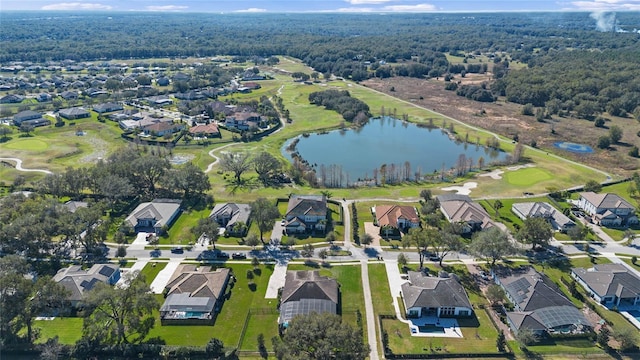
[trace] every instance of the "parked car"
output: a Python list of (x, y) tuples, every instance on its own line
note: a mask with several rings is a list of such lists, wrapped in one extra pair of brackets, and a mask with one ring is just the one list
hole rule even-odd
[(216, 249), (217, 250), (207, 250), (203, 251), (198, 255), (197, 260), (201, 261), (202, 260), (207, 260), (224, 259), (229, 258), (229, 254)]
[(235, 253), (233, 253), (232, 256), (233, 259), (245, 259), (247, 258), (246, 254), (237, 252)]
[(184, 249), (181, 247), (174, 247), (171, 249), (171, 253), (178, 254), (180, 254), (184, 253)]

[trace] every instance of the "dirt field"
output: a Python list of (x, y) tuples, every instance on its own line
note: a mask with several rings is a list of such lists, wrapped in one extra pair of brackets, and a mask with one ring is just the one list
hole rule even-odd
[[(477, 126), (508, 137), (512, 137), (517, 134), (523, 143), (528, 144), (535, 140), (538, 147), (568, 158), (591, 165), (616, 175), (627, 176), (637, 170), (640, 164), (638, 159), (631, 158), (627, 153), (632, 145), (640, 146), (640, 138), (636, 135), (640, 128), (640, 124), (634, 119), (615, 118), (605, 124), (609, 126), (615, 124), (621, 127), (624, 131), (622, 142), (607, 150), (597, 149), (596, 144), (599, 137), (608, 134), (608, 129), (596, 128), (591, 121), (568, 118), (556, 118), (542, 122), (537, 122), (534, 116), (525, 116), (521, 114), (521, 105), (510, 103), (501, 98), (495, 103), (483, 103), (470, 100), (456, 95), (454, 91), (445, 91), (443, 81), (433, 80), (424, 80), (412, 78), (397, 77), (386, 79), (370, 79), (361, 84), (398, 98), (420, 105), (469, 124)], [(593, 154), (576, 154), (554, 148), (553, 143), (563, 141), (589, 145), (595, 150)], [(475, 76), (463, 80), (469, 83), (481, 83), (487, 77)]]

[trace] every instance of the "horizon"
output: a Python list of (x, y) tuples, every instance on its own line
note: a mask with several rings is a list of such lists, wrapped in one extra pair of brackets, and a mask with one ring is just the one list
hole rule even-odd
[(613, 0), (569, 1), (541, 0), (536, 2), (526, 1), (512, 1), (508, 2), (492, 0), (483, 1), (463, 0), (352, 0), (300, 1), (226, 0), (212, 1), (190, 0), (68, 0), (3, 0), (0, 12), (17, 12), (21, 11), (38, 12), (149, 12), (176, 13), (216, 13), (220, 14), (239, 13), (359, 13), (367, 14), (420, 13), (474, 13), (555, 12), (559, 13), (574, 12), (633, 12), (640, 11), (640, 0)]

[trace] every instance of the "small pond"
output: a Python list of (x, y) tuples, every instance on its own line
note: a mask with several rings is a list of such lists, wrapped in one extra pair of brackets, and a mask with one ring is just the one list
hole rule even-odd
[(356, 129), (345, 129), (299, 137), (288, 140), (282, 148), (283, 155), (292, 161), (292, 153), (286, 149), (296, 140), (295, 150), (316, 172), (318, 177), (325, 180), (325, 186), (332, 187), (367, 184), (379, 171), (382, 165), (386, 163), (387, 173), (402, 179), (407, 172), (413, 180), (417, 169), (424, 175), (454, 168), (463, 154), (467, 162), (477, 166), (478, 159), (482, 157), (485, 165), (493, 162), (506, 160), (508, 154), (481, 146), (452, 140), (448, 133), (437, 128), (431, 129), (388, 117), (373, 118), (363, 127)]

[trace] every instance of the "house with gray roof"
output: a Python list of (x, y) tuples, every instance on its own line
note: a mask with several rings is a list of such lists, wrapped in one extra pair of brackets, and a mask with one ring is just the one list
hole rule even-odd
[(610, 309), (614, 308), (629, 310), (640, 310), (640, 278), (622, 264), (598, 264), (589, 269), (581, 268), (573, 268), (570, 275), (589, 293), (591, 297), (604, 306)]
[(83, 270), (80, 265), (73, 265), (69, 267), (60, 269), (52, 279), (66, 288), (70, 294), (68, 299), (73, 307), (78, 307), (83, 299), (84, 293), (94, 288), (100, 282), (110, 285), (114, 285), (120, 278), (120, 270), (118, 265), (112, 264), (96, 264), (87, 270)]
[(0, 98), (0, 103), (21, 103), (25, 98), (24, 96), (15, 94), (9, 94)]
[(58, 114), (63, 118), (70, 120), (80, 119), (85, 118), (90, 118), (91, 116), (92, 115), (88, 111), (81, 107), (75, 107), (73, 108), (68, 108), (59, 110)]
[(408, 271), (409, 282), (402, 284), (402, 297), (408, 318), (431, 317), (467, 317), (472, 316), (473, 310), (467, 294), (464, 288), (455, 276), (445, 277), (433, 277), (429, 276), (423, 272), (418, 272)]
[(142, 203), (135, 208), (125, 220), (129, 224), (134, 228), (136, 232), (154, 232), (161, 235), (165, 228), (169, 228), (173, 223), (180, 213), (181, 200), (171, 199), (155, 199), (151, 202), (146, 202)]
[(635, 208), (629, 202), (617, 195), (611, 193), (599, 194), (592, 192), (581, 192), (577, 205), (592, 217), (592, 221), (603, 226), (611, 226), (615, 227), (625, 225), (633, 225), (638, 223), (638, 218), (635, 214)]
[[(216, 221), (220, 226), (225, 228), (227, 233), (233, 236), (244, 236), (246, 233), (250, 224), (251, 208), (249, 204), (231, 203), (223, 203), (221, 204), (216, 204), (210, 214), (209, 217)], [(234, 226), (237, 224), (243, 224), (246, 226)]]
[(108, 102), (110, 103), (107, 103), (100, 104), (93, 106), (93, 111), (94, 111), (101, 114), (101, 113), (105, 113), (110, 112), (119, 111), (123, 110), (123, 106), (121, 104)]
[(549, 222), (552, 227), (556, 230), (564, 232), (577, 225), (571, 219), (556, 209), (548, 203), (544, 202), (524, 202), (522, 203), (514, 203), (511, 209), (513, 213), (517, 215), (520, 219), (524, 220), (529, 217), (538, 217), (543, 218)]
[(165, 301), (160, 309), (161, 325), (177, 324), (184, 325), (213, 325), (217, 314), (220, 310), (224, 302), (227, 287), (231, 274), (231, 270), (227, 268), (220, 268), (213, 270), (208, 266), (199, 266), (188, 264), (181, 264), (175, 271), (165, 287)]
[(36, 127), (50, 125), (51, 121), (43, 118), (41, 113), (30, 110), (26, 110), (18, 113), (13, 116), (13, 121), (16, 126), (27, 125)]
[(486, 229), (495, 226), (490, 216), (481, 205), (471, 200), (471, 198), (465, 195), (448, 194), (439, 196), (437, 198), (440, 204), (440, 210), (447, 220), (451, 223), (458, 223), (462, 225), (462, 232), (466, 234)]
[(507, 311), (507, 322), (516, 335), (520, 329), (527, 328), (539, 336), (549, 336), (561, 334), (583, 334), (591, 331), (592, 326), (581, 312), (546, 275), (539, 273), (532, 267), (511, 268), (501, 267), (491, 270), (495, 282), (503, 288), (507, 298), (514, 305), (514, 311)]
[(331, 278), (319, 275), (319, 271), (287, 271), (285, 280), (285, 284), (282, 290), (279, 307), (280, 315), (278, 319), (279, 327), (286, 328), (291, 320), (298, 315), (307, 315), (313, 312), (318, 313), (324, 313), (337, 314), (340, 303), (340, 295), (339, 286), (336, 280)]
[(289, 199), (288, 206), (285, 216), (285, 228), (288, 233), (298, 233), (313, 232), (317, 231), (322, 233), (326, 230), (327, 212), (327, 203), (326, 196), (322, 195), (291, 195)]
[(70, 201), (65, 202), (64, 205), (70, 212), (75, 213), (78, 209), (83, 208), (88, 208), (88, 202), (68, 200)]

